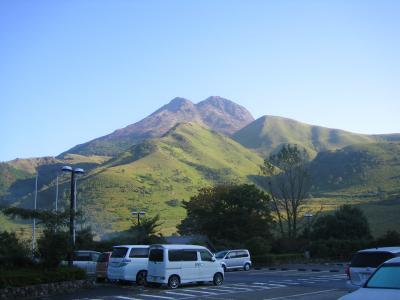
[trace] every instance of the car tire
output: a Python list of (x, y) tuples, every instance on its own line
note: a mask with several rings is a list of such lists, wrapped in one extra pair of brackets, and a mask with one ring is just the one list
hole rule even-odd
[(249, 271), (250, 269), (250, 264), (248, 263), (246, 263), (243, 268), (245, 272), (246, 271)]
[(216, 286), (218, 286), (222, 284), (223, 282), (223, 275), (220, 273), (216, 273), (213, 278), (213, 284)]
[(170, 277), (168, 281), (168, 288), (171, 289), (175, 289), (179, 287), (180, 283), (180, 279), (177, 275), (174, 275), (170, 276)]
[(136, 276), (136, 284), (139, 285), (144, 285), (142, 286), (146, 285), (146, 281), (147, 271), (143, 270), (142, 270), (138, 272)]

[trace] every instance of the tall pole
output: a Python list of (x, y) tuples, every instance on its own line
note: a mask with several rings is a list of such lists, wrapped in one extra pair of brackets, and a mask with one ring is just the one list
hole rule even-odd
[(137, 216), (138, 226), (140, 226), (140, 213), (138, 212)]
[(58, 209), (58, 201), (59, 185), (59, 176), (57, 172), (56, 183), (56, 193), (55, 206), (55, 210), (57, 213)]
[[(36, 231), (36, 218), (33, 218), (32, 236), (32, 256), (34, 256), (35, 247)], [(37, 206), (37, 198), (38, 180), (38, 172), (36, 175), (35, 186), (34, 203), (34, 209), (36, 212)]]
[(70, 222), (69, 226), (70, 240), (70, 247), (68, 255), (68, 266), (71, 267), (73, 266), (73, 255), (75, 248), (74, 224), (75, 220), (75, 200), (74, 202), (75, 196), (75, 173), (73, 170), (71, 173), (71, 179), (70, 200)]

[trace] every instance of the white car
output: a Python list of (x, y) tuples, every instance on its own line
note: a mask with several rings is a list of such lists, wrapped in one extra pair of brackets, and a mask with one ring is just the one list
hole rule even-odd
[(248, 271), (250, 268), (252, 264), (249, 251), (245, 249), (240, 249), (238, 250), (227, 250), (218, 252), (215, 254), (215, 258), (219, 261), (221, 265), (224, 269), (224, 271), (231, 269), (242, 269), (246, 271)]
[(174, 289), (185, 283), (196, 282), (213, 282), (214, 285), (221, 285), (224, 278), (224, 271), (220, 264), (208, 249), (204, 247), (195, 245), (153, 245), (150, 247), (147, 280), (148, 284), (157, 284), (159, 285), (166, 284), (169, 288)]
[(340, 300), (374, 300), (378, 299), (385, 300), (396, 300), (400, 299), (400, 257), (396, 257), (387, 261), (380, 266), (369, 278), (363, 286), (359, 289), (352, 293), (340, 298)]
[[(85, 270), (86, 274), (89, 275), (95, 275), (96, 269), (97, 260), (101, 253), (96, 251), (88, 250), (76, 250), (78, 251), (74, 251), (73, 258), (73, 266), (81, 269)], [(61, 262), (62, 265), (68, 265), (68, 260), (67, 262), (66, 260)]]
[(149, 245), (122, 245), (118, 246), (114, 246), (112, 253), (109, 260), (107, 272), (107, 277), (109, 280), (132, 281), (136, 282), (139, 286), (145, 284), (147, 272), (149, 249)]
[(359, 287), (364, 284), (379, 265), (388, 260), (395, 257), (400, 256), (400, 247), (382, 247), (380, 248), (374, 248), (362, 250), (358, 251), (352, 258), (351, 262), (348, 268), (347, 273), (349, 277), (351, 285)]

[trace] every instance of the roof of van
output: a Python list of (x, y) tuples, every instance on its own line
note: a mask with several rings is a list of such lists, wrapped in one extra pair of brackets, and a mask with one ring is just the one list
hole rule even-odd
[(400, 264), (400, 257), (396, 257), (394, 258), (393, 258), (389, 260), (384, 262), (384, 264)]
[(369, 252), (383, 252), (396, 253), (400, 253), (400, 247), (378, 247), (380, 248), (375, 248), (365, 249), (358, 251), (358, 253)]
[(154, 245), (150, 245), (153, 247), (161, 247), (165, 249), (207, 249), (206, 247), (198, 245), (194, 245), (176, 244), (158, 244)]
[(126, 248), (131, 247), (138, 247), (145, 248), (150, 246), (148, 245), (115, 245), (117, 246), (113, 246), (113, 248), (118, 247), (128, 247)]

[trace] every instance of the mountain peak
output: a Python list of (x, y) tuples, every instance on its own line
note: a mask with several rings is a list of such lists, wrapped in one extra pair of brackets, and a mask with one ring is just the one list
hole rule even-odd
[(189, 108), (193, 108), (194, 106), (194, 104), (189, 100), (181, 97), (177, 97), (173, 99), (169, 102), (169, 103), (165, 105), (159, 110), (157, 112), (161, 110), (168, 110), (172, 112), (176, 112), (182, 109)]

